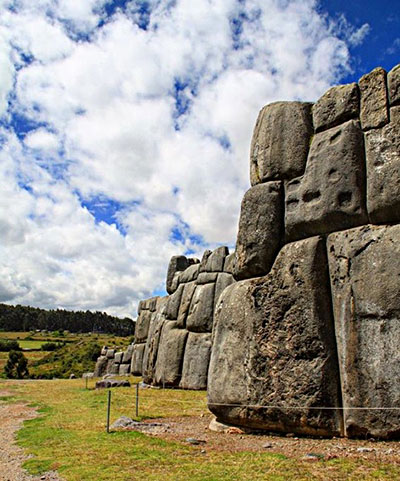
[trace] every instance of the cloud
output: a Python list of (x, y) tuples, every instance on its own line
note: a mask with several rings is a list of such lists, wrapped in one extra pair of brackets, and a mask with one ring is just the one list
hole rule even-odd
[(0, 111), (4, 117), (0, 141), (0, 230), (2, 246), (0, 254), (0, 300), (48, 307), (105, 310), (112, 314), (133, 316), (138, 300), (162, 289), (170, 256), (187, 252), (200, 256), (203, 249), (221, 244), (234, 246), (241, 198), (248, 187), (248, 156), (251, 134), (259, 110), (265, 103), (282, 99), (313, 100), (350, 68), (348, 46), (362, 41), (368, 28), (355, 29), (347, 22), (335, 27), (327, 17), (318, 13), (314, 0), (279, 0), (159, 1), (114, 3), (109, 1), (19, 0), (12, 5), (3, 2), (4, 15), (0, 18), (0, 30), (4, 45), (0, 68), (3, 80), (0, 89)]

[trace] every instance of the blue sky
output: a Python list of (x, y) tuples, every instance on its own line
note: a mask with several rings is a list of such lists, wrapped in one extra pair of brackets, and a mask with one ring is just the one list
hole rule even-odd
[(260, 107), (275, 100), (317, 100), (332, 84), (355, 81), (378, 65), (390, 70), (400, 59), (399, 9), (394, 3), (297, 0), (117, 0), (0, 0), (0, 302), (28, 304), (40, 307), (103, 310), (112, 314), (134, 316), (138, 301), (155, 293), (162, 295), (168, 262), (172, 255), (184, 253), (200, 257), (205, 249), (223, 244), (234, 248), (241, 199), (249, 186), (248, 155), (252, 131)]
[(320, 2), (322, 11), (326, 11), (333, 18), (344, 15), (348, 22), (358, 28), (366, 24), (369, 26), (368, 33), (360, 44), (351, 48), (351, 64), (354, 72), (348, 74), (343, 78), (343, 82), (349, 82), (356, 81), (364, 74), (370, 71), (377, 66), (381, 66), (388, 70), (400, 62), (400, 6), (397, 1), (361, 0), (324, 0)]

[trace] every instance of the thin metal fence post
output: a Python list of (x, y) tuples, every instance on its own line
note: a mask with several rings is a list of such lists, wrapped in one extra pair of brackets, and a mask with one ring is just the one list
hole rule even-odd
[(136, 412), (136, 417), (140, 416), (139, 415), (139, 383), (137, 383), (136, 386), (136, 409), (135, 414)]
[(111, 402), (111, 390), (108, 391), (108, 396), (107, 413), (107, 433), (109, 433), (110, 414)]

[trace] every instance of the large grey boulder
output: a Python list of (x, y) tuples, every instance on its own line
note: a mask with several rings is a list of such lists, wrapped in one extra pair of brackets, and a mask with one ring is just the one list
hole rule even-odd
[(386, 84), (386, 73), (384, 69), (380, 67), (363, 76), (359, 81), (359, 85), (361, 96), (361, 106), (360, 119), (363, 130), (367, 130), (380, 127), (386, 124), (389, 120), (387, 98), (388, 96)]
[(179, 279), (181, 283), (187, 283), (196, 280), (199, 272), (200, 264), (198, 263), (190, 266), (184, 271), (180, 274)]
[(205, 267), (205, 272), (222, 272), (224, 267), (224, 262), (227, 255), (229, 255), (229, 251), (226, 246), (222, 246), (215, 249), (207, 259)]
[(396, 65), (389, 73), (387, 78), (388, 82), (388, 86), (389, 100), (390, 105), (395, 105), (400, 103), (400, 65)]
[(176, 291), (168, 297), (166, 309), (166, 313), (165, 314), (167, 319), (174, 320), (176, 320), (178, 316), (179, 309), (184, 288), (184, 284), (180, 284)]
[(300, 175), (304, 172), (311, 135), (313, 134), (311, 111), (312, 104), (301, 102), (277, 102), (265, 106), (260, 112), (257, 120), (252, 139), (250, 153), (250, 180), (252, 186), (271, 180), (290, 179)]
[(182, 255), (178, 256), (173, 256), (170, 261), (168, 268), (166, 283), (166, 289), (169, 295), (174, 292), (173, 281), (174, 277), (177, 273), (185, 270), (190, 264), (188, 259), (185, 256)]
[(152, 314), (153, 313), (149, 310), (141, 310), (136, 322), (135, 333), (135, 341), (138, 343), (145, 342), (145, 341), (147, 337), (150, 323)]
[(107, 369), (108, 359), (106, 356), (102, 355), (103, 356), (98, 357), (95, 367), (93, 377), (101, 377), (105, 374), (106, 374)]
[(161, 385), (178, 386), (182, 376), (182, 363), (188, 332), (184, 329), (177, 328), (175, 321), (169, 321), (164, 324), (159, 345), (155, 371), (155, 383)]
[(333, 304), (343, 397), (345, 435), (352, 437), (364, 437), (368, 435), (379, 438), (400, 437), (400, 379), (399, 375), (400, 361), (400, 225), (383, 227), (367, 226), (332, 234), (328, 238), (328, 248)]
[(346, 84), (348, 85), (335, 86), (331, 88), (314, 104), (312, 109), (313, 115), (313, 122), (315, 131), (317, 132), (331, 128), (359, 116), (359, 109), (360, 105), (359, 94), (359, 89), (357, 83)]
[(160, 299), (158, 310), (152, 318), (149, 330), (149, 334), (146, 343), (143, 356), (142, 371), (143, 381), (148, 384), (152, 383), (154, 379), (160, 339), (163, 327), (166, 321), (166, 307), (168, 300), (168, 296)]
[(211, 284), (197, 285), (192, 298), (186, 322), (186, 329), (192, 332), (211, 332), (212, 329), (213, 319), (215, 284), (213, 283), (209, 283)]
[(287, 245), (281, 250), (271, 271), (267, 276), (236, 283), (224, 290), (217, 305), (213, 333), (213, 346), (209, 369), (208, 392), (208, 406), (221, 422), (260, 429), (311, 435), (337, 435), (341, 433), (342, 414), (340, 409), (330, 409), (340, 407), (339, 378), (331, 306), (328, 271), (324, 239), (319, 236)]
[(143, 366), (143, 358), (145, 347), (146, 346), (144, 343), (134, 344), (131, 362), (131, 367), (130, 371), (132, 375), (140, 375), (142, 374)]
[(283, 191), (281, 182), (270, 182), (254, 186), (247, 191), (242, 201), (235, 255), (234, 276), (237, 280), (265, 275), (270, 269), (278, 251), (283, 231)]
[(121, 362), (125, 364), (130, 363), (131, 361), (133, 350), (133, 344), (129, 345), (128, 347), (125, 352), (124, 350), (122, 361)]
[(371, 222), (376, 223), (387, 223), (400, 221), (400, 106), (391, 108), (391, 122), (382, 128), (368, 131), (365, 135), (367, 168), (367, 208)]
[(126, 376), (130, 374), (130, 364), (120, 364), (119, 367), (119, 376)]
[(363, 137), (358, 122), (352, 120), (339, 126), (315, 135), (311, 147), (304, 176), (287, 183), (285, 187), (285, 227), (287, 240), (294, 240), (310, 236), (327, 233), (357, 226), (367, 222), (367, 217), (365, 205), (365, 167)]
[(211, 351), (211, 334), (207, 334), (189, 333), (187, 340), (184, 357), (182, 373), (182, 378), (179, 386), (184, 389), (190, 389), (197, 390), (206, 389), (207, 385), (207, 377), (209, 362)]
[(123, 355), (124, 357), (124, 352), (117, 352), (114, 357), (114, 361), (119, 364), (122, 363)]
[(186, 328), (186, 321), (189, 311), (190, 305), (196, 288), (196, 284), (193, 280), (193, 282), (185, 283), (183, 291), (177, 319), (177, 326), (181, 328)]
[(214, 306), (214, 310), (220, 296), (225, 288), (235, 282), (235, 280), (232, 275), (224, 272), (218, 274), (218, 276), (215, 287)]

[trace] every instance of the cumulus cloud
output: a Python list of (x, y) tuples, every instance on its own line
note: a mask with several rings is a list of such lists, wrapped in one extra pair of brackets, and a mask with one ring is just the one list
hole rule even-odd
[(0, 115), (4, 115), (0, 142), (0, 230), (2, 246), (0, 254), (0, 300), (49, 307), (104, 310), (112, 314), (133, 316), (138, 300), (162, 290), (169, 257), (186, 252), (201, 255), (203, 248), (223, 244), (234, 246), (241, 198), (248, 187), (248, 152), (253, 126), (259, 110), (265, 103), (280, 99), (314, 100), (349, 68), (348, 45), (360, 42), (368, 32), (365, 26), (357, 30), (348, 25), (338, 27), (317, 11), (315, 0), (248, 0), (149, 2), (130, 1), (121, 3), (91, 0), (21, 0), (3, 3), (0, 21), (0, 78)]

